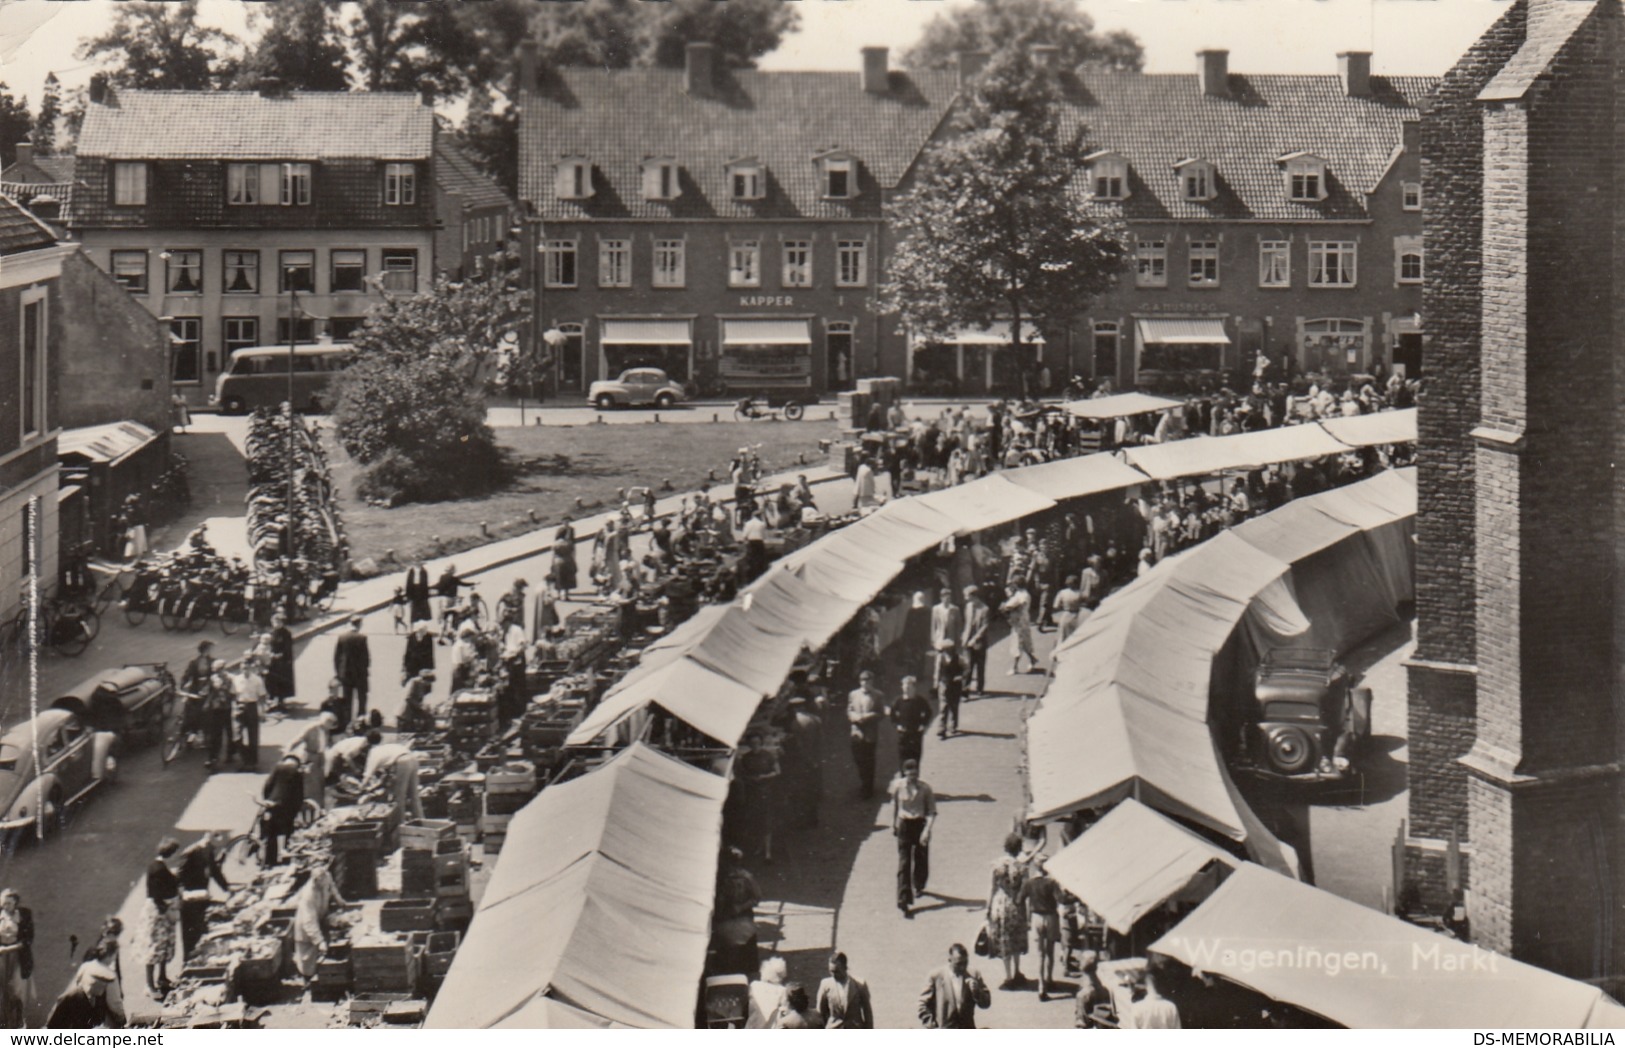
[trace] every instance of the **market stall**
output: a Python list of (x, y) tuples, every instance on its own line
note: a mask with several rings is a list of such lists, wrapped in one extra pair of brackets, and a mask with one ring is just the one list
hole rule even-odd
[(1418, 438), (1418, 408), (1381, 411), (1349, 417), (1325, 419), (1318, 423), (1335, 439), (1352, 447), (1361, 447), (1409, 443), (1414, 443)]
[(138, 421), (126, 421), (66, 430), (58, 437), (57, 452), (63, 468), (63, 485), (74, 484), (84, 492), (87, 533), (81, 537), (92, 543), (95, 551), (120, 558), (115, 520), (128, 495), (146, 496), (168, 465), (166, 445), (158, 433)]
[(1128, 463), (1153, 479), (1166, 480), (1217, 475), (1229, 471), (1338, 455), (1350, 451), (1349, 446), (1338, 440), (1319, 425), (1311, 423), (1281, 427), (1219, 437), (1201, 436), (1158, 444), (1124, 449), (1122, 453)]

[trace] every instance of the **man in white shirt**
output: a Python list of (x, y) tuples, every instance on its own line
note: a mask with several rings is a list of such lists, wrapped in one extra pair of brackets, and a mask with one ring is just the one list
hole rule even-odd
[(527, 646), (525, 630), (520, 622), (511, 621), (504, 634), (501, 656), (506, 673), (506, 703), (500, 712), (506, 719), (522, 715), (530, 699), (527, 677)]
[(1174, 1003), (1158, 994), (1155, 971), (1149, 968), (1145, 974), (1145, 996), (1130, 1007), (1121, 1028), (1128, 1029), (1182, 1029), (1179, 1012)]
[(860, 687), (849, 693), (847, 711), (850, 728), (851, 751), (856, 765), (863, 797), (867, 799), (873, 795), (878, 730), (883, 704), (876, 690), (874, 673), (868, 669), (860, 672)]
[(386, 775), (390, 777), (397, 817), (402, 820), (409, 818), (421, 820), (425, 817), (422, 804), (418, 754), (401, 743), (383, 743), (381, 734), (374, 730), (365, 737), (369, 745), (366, 759), (364, 781), (369, 786), (382, 782)]
[(854, 509), (861, 509), (876, 505), (875, 483), (874, 470), (867, 457), (860, 459), (855, 476), (855, 490)]
[(367, 736), (355, 735), (331, 744), (326, 751), (326, 767), (327, 779), (331, 782), (338, 776), (347, 775), (359, 777), (363, 775), (366, 765), (367, 756), (370, 745)]
[(245, 659), (237, 672), (228, 674), (233, 696), (232, 702), (235, 719), (228, 749), (239, 756), (243, 771), (258, 772), (258, 754), (262, 708), (268, 697), (257, 658), (250, 657)]
[(766, 543), (768, 535), (768, 528), (759, 510), (751, 509), (742, 529), (742, 538), (744, 542), (744, 568), (742, 581), (750, 581), (756, 578), (766, 569), (768, 562)]

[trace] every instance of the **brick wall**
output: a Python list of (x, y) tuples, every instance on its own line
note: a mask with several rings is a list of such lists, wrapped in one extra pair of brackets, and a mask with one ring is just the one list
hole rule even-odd
[(56, 355), (62, 426), (70, 428), (134, 419), (162, 432), (168, 428), (170, 416), (169, 346), (157, 320), (118, 283), (79, 252), (64, 260), (61, 286), (63, 335)]

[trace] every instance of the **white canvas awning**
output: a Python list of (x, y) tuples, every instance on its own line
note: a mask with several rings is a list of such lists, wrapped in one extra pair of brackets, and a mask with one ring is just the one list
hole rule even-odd
[(1063, 406), (1068, 413), (1076, 417), (1095, 420), (1102, 420), (1163, 411), (1183, 407), (1183, 401), (1134, 392), (1065, 402)]
[(1415, 442), (1418, 438), (1417, 408), (1383, 411), (1351, 417), (1327, 419), (1320, 422), (1321, 426), (1337, 440), (1354, 447)]
[(812, 340), (809, 321), (802, 319), (747, 319), (747, 320), (723, 320), (723, 345), (728, 346), (756, 345), (767, 346), (783, 346), (810, 345)]
[(991, 474), (976, 481), (946, 488), (917, 497), (920, 501), (959, 524), (957, 534), (963, 535), (1016, 520), (1055, 507), (1053, 500), (1028, 488), (1014, 484), (1004, 474)]
[(1350, 448), (1317, 425), (1303, 424), (1219, 437), (1202, 436), (1165, 443), (1125, 449), (1124, 454), (1128, 462), (1154, 479), (1171, 479), (1218, 474), (1228, 470), (1245, 469), (1346, 453)]
[(1098, 454), (1069, 458), (1005, 471), (1000, 475), (1015, 484), (1057, 501), (1125, 489), (1146, 482), (1149, 478), (1110, 453)]
[(602, 321), (601, 343), (620, 345), (685, 345), (691, 342), (689, 321), (685, 320), (607, 320)]
[(1211, 318), (1143, 318), (1135, 321), (1141, 345), (1167, 344), (1196, 345), (1229, 345), (1232, 341), (1225, 332), (1223, 320)]

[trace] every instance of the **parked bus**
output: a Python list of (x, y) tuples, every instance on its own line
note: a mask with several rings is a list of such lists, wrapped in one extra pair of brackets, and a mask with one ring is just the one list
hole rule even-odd
[[(220, 375), (212, 402), (224, 414), (238, 414), (261, 407), (275, 407), (289, 399), (289, 348), (285, 345), (245, 348), (232, 354), (227, 370)], [(292, 353), (292, 402), (298, 410), (325, 411), (332, 405), (327, 390), (333, 375), (348, 365), (353, 350), (349, 343), (325, 343), (299, 346)]]

